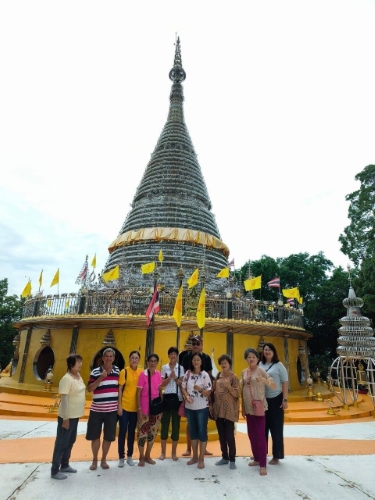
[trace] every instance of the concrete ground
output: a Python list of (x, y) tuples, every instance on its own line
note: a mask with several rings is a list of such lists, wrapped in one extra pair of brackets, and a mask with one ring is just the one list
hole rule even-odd
[[(277, 466), (268, 466), (268, 476), (262, 478), (257, 467), (248, 467), (250, 448), (246, 432), (246, 424), (238, 423), (236, 436), (237, 448), (246, 451), (237, 458), (237, 470), (231, 470), (226, 466), (214, 466), (220, 454), (218, 442), (209, 442), (208, 448), (216, 455), (205, 459), (206, 469), (200, 470), (195, 466), (187, 466), (185, 457), (175, 462), (169, 459), (142, 468), (125, 466), (121, 469), (117, 467), (116, 444), (112, 446), (109, 459), (110, 470), (89, 471), (90, 448), (84, 438), (86, 422), (79, 423), (79, 437), (72, 453), (72, 465), (79, 471), (61, 482), (50, 478), (50, 462), (57, 423), (49, 421), (2, 419), (0, 421), (0, 500), (60, 500), (82, 498), (89, 500), (102, 497), (162, 500), (183, 500), (211, 498), (228, 500), (247, 499), (252, 496), (266, 498), (316, 500), (338, 497), (342, 500), (375, 499), (375, 419), (352, 423), (339, 423), (324, 425), (285, 425), (286, 458)], [(152, 455), (156, 459), (160, 451), (160, 443), (155, 443)], [(180, 444), (178, 450), (179, 456), (184, 450), (184, 445)], [(29, 457), (26, 464), (24, 458)]]

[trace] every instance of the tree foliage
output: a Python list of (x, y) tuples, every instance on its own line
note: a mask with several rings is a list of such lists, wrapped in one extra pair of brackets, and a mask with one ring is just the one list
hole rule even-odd
[[(262, 275), (262, 288), (253, 292), (255, 298), (276, 302), (279, 298), (278, 289), (268, 287), (266, 283), (276, 277), (280, 277), (281, 288), (292, 288), (298, 286), (304, 301), (305, 326), (307, 331), (313, 334), (313, 338), (308, 342), (311, 355), (327, 355), (332, 358), (336, 355), (339, 321), (346, 313), (342, 303), (348, 292), (348, 274), (340, 267), (335, 269), (332, 262), (325, 257), (320, 251), (317, 255), (310, 255), (306, 253), (293, 254), (285, 258), (274, 259), (265, 255), (260, 259), (251, 263), (251, 272), (253, 276)], [(237, 278), (243, 281), (249, 277), (249, 265), (245, 264), (237, 273)]]
[(0, 282), (0, 363), (3, 369), (8, 365), (12, 358), (14, 350), (14, 347), (12, 343), (17, 332), (17, 330), (13, 327), (13, 323), (21, 317), (21, 313), (22, 303), (16, 295), (10, 296), (7, 295), (8, 291), (8, 280), (3, 278)]
[(368, 165), (359, 173), (354, 178), (362, 183), (359, 189), (346, 196), (346, 200), (350, 202), (348, 213), (350, 224), (344, 229), (344, 233), (340, 235), (339, 240), (341, 244), (341, 251), (350, 258), (357, 267), (366, 257), (370, 257), (375, 256), (375, 165)]

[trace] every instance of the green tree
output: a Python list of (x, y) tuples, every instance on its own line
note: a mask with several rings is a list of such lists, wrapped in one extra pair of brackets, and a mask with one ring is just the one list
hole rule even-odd
[[(331, 359), (335, 357), (336, 353), (339, 323), (339, 319), (345, 315), (345, 310), (342, 303), (347, 294), (349, 284), (348, 275), (341, 267), (335, 269), (332, 262), (325, 257), (321, 251), (315, 255), (310, 255), (306, 253), (293, 254), (285, 258), (274, 259), (264, 254), (259, 260), (251, 262), (251, 271), (253, 276), (262, 275), (262, 288), (253, 292), (255, 299), (278, 301), (278, 289), (268, 287), (267, 282), (276, 277), (280, 277), (281, 288), (292, 288), (298, 286), (300, 293), (304, 300), (304, 313), (306, 330), (314, 335), (309, 342), (309, 348), (312, 355), (328, 355)], [(243, 281), (249, 277), (249, 267), (246, 263), (236, 274), (238, 280)]]
[(375, 254), (375, 213), (374, 209), (375, 205), (375, 165), (368, 165), (359, 173), (354, 178), (361, 182), (360, 189), (346, 196), (346, 200), (350, 202), (348, 213), (350, 224), (344, 230), (343, 234), (340, 235), (339, 240), (341, 244), (341, 251), (350, 258), (357, 267), (365, 258), (372, 258)]
[(12, 343), (17, 332), (17, 330), (13, 327), (13, 323), (21, 318), (22, 302), (16, 295), (10, 296), (7, 295), (8, 291), (8, 281), (7, 278), (0, 280), (0, 363), (3, 369), (8, 365), (12, 358), (14, 350), (14, 347)]

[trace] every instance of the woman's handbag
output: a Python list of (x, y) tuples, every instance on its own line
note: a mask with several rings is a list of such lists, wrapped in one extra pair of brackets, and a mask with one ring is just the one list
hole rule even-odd
[(252, 395), (251, 386), (251, 379), (248, 388), (249, 386), (250, 397), (252, 402), (253, 410), (253, 415), (256, 416), (265, 416), (265, 413), (263, 401), (259, 400), (254, 400)]
[(163, 402), (161, 397), (153, 398), (155, 399), (151, 400), (151, 377), (149, 369), (148, 371), (148, 380), (149, 400), (149, 414), (154, 416), (158, 415), (163, 412)]
[(178, 415), (181, 417), (186, 417), (185, 405), (185, 401), (182, 401), (179, 407), (178, 411)]
[(259, 400), (254, 400), (252, 401), (253, 409), (253, 414), (256, 416), (264, 416), (265, 414), (264, 406), (263, 401)]
[[(178, 409), (180, 405), (180, 401), (178, 397), (178, 388), (177, 381), (175, 381), (176, 383), (176, 392), (174, 393), (164, 393), (163, 396), (163, 406), (164, 410), (169, 410)], [(179, 380), (180, 372), (180, 364), (178, 367), (178, 378)]]
[(170, 410), (179, 408), (180, 404), (180, 401), (178, 397), (177, 393), (168, 393), (163, 395), (163, 404), (164, 410)]

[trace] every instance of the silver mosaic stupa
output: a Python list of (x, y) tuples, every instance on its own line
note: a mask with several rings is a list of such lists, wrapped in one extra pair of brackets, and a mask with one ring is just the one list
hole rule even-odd
[[(141, 265), (158, 260), (158, 254), (161, 249), (165, 260), (158, 270), (159, 280), (168, 288), (178, 287), (181, 277), (188, 278), (195, 269), (199, 268), (205, 279), (207, 289), (217, 289), (223, 286), (223, 280), (216, 279), (216, 274), (228, 264), (229, 249), (222, 241), (211, 207), (211, 203), (195, 150), (184, 119), (183, 103), (184, 99), (182, 82), (187, 78), (182, 65), (180, 41), (178, 37), (176, 43), (174, 63), (169, 75), (172, 84), (168, 117), (133, 199), (130, 210), (117, 237), (109, 246), (110, 254), (104, 269), (104, 273), (119, 265), (120, 269), (120, 278), (117, 287), (138, 286), (144, 285), (153, 279), (152, 275), (140, 275)], [(110, 288), (114, 286), (111, 282), (104, 286)]]
[(375, 405), (375, 341), (374, 332), (369, 318), (362, 316), (361, 309), (363, 305), (363, 300), (357, 297), (350, 282), (350, 285), (348, 297), (343, 300), (343, 304), (347, 311), (347, 315), (340, 319), (340, 323), (337, 353), (338, 357), (334, 361), (331, 366), (328, 381), (331, 389), (347, 409), (350, 402), (357, 406), (358, 404), (358, 392), (362, 390), (368, 391), (374, 405)]

